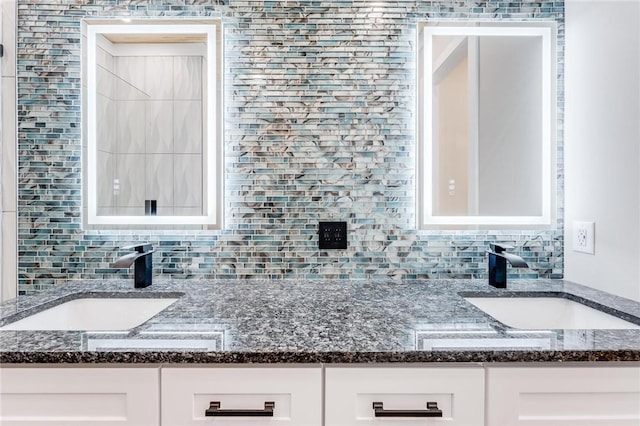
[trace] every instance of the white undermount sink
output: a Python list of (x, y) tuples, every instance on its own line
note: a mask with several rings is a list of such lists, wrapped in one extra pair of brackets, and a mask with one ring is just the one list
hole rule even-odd
[(640, 329), (638, 325), (571, 300), (559, 297), (465, 297), (466, 300), (497, 320), (508, 326), (519, 329)]
[(13, 330), (63, 330), (110, 331), (127, 330), (135, 327), (143, 323), (166, 308), (179, 299), (173, 298), (81, 298), (65, 302), (1, 327), (0, 331)]

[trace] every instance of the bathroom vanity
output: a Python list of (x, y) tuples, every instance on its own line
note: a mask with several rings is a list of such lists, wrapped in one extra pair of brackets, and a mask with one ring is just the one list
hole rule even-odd
[[(143, 289), (134, 289), (131, 281), (76, 281), (41, 294), (6, 302), (0, 306), (0, 380), (0, 419), (3, 425), (52, 424), (108, 424), (153, 425), (238, 424), (239, 417), (249, 424), (317, 425), (434, 424), (465, 425), (638, 425), (640, 413), (640, 304), (562, 280), (513, 280), (507, 289), (493, 289), (481, 280), (373, 281), (161, 281)], [(128, 330), (1, 330), (10, 323), (66, 301), (89, 298), (172, 298), (177, 300), (143, 323)], [(533, 297), (569, 299), (611, 314), (626, 323), (606, 329), (522, 329), (506, 326), (465, 299), (488, 297)]]

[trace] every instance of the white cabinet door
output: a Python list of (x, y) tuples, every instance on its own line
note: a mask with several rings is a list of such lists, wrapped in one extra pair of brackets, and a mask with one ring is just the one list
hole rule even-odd
[(636, 426), (640, 425), (640, 367), (602, 367), (598, 366), (580, 367), (489, 367), (487, 369), (487, 412), (488, 426)]
[(155, 368), (1, 368), (0, 373), (0, 422), (1, 426), (54, 425), (64, 426), (79, 425), (86, 426), (105, 425), (159, 426), (159, 370)]
[[(209, 424), (254, 426), (265, 425), (320, 426), (322, 421), (322, 371), (320, 366), (313, 367), (290, 367), (276, 368), (268, 367), (246, 368), (227, 367), (179, 368), (163, 368), (161, 393), (162, 415), (162, 426), (183, 426)], [(212, 403), (218, 403), (218, 410)], [(271, 410), (273, 416), (267, 416)]]
[[(345, 367), (326, 367), (325, 426), (340, 426), (397, 425), (408, 426), (421, 425), (482, 426), (484, 422), (484, 369), (478, 366), (460, 368), (434, 367), (375, 367), (371, 368)], [(438, 414), (426, 408), (428, 403), (436, 403), (438, 408), (442, 413), (442, 417), (418, 417), (422, 415)], [(382, 403), (377, 417), (374, 403)], [(392, 414), (400, 415), (408, 417), (385, 417)]]

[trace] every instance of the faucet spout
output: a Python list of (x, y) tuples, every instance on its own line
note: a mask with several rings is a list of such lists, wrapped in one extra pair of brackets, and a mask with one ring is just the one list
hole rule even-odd
[(506, 288), (507, 280), (507, 263), (511, 264), (513, 267), (524, 268), (528, 268), (528, 265), (525, 260), (521, 257), (511, 253), (507, 253), (506, 250), (515, 248), (514, 247), (502, 244), (490, 244), (491, 249), (487, 251), (488, 255), (488, 263), (489, 285), (498, 288)]
[(513, 267), (519, 267), (525, 268), (529, 267), (525, 260), (521, 257), (510, 253), (503, 253), (499, 254), (495, 255), (505, 258)]
[(134, 264), (135, 260), (141, 256), (141, 254), (134, 252), (135, 253), (130, 253), (119, 258), (114, 262), (111, 265), (112, 268), (128, 268), (132, 265)]
[(122, 256), (112, 263), (111, 267), (116, 268), (129, 268), (133, 263), (134, 267), (134, 288), (142, 288), (150, 286), (152, 283), (153, 268), (152, 267), (152, 254), (154, 251), (151, 244), (146, 243), (144, 244), (136, 244), (124, 247), (121, 248), (124, 250), (135, 250), (134, 252)]

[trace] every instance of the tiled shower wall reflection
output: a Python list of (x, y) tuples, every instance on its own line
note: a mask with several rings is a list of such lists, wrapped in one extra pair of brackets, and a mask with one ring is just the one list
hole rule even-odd
[[(518, 276), (561, 277), (563, 263), (562, 219), (552, 230), (509, 231), (420, 231), (415, 229), (416, 69), (416, 22), (423, 19), (473, 20), (556, 20), (558, 24), (558, 218), (562, 218), (563, 14), (563, 2), (391, 1), (309, 1), (271, 2), (241, 0), (207, 1), (96, 0), (91, 2), (40, 0), (19, 0), (18, 21), (19, 208), (20, 292), (29, 292), (70, 279), (124, 277), (128, 272), (108, 267), (120, 252), (116, 247), (144, 239), (155, 244), (155, 275), (180, 278), (455, 278), (485, 278), (485, 250), (489, 241), (510, 241), (531, 266)], [(80, 67), (80, 22), (83, 17), (130, 17), (220, 17), (224, 23), (225, 215), (225, 225), (222, 231), (88, 231), (82, 229)], [(347, 250), (323, 251), (317, 250), (317, 224), (319, 220), (347, 220), (350, 242)]]
[(98, 215), (136, 216), (145, 215), (145, 200), (157, 200), (157, 215), (202, 215), (202, 154), (202, 58), (195, 56), (175, 56), (160, 54), (153, 56), (113, 56), (101, 48), (97, 48), (97, 117)]

